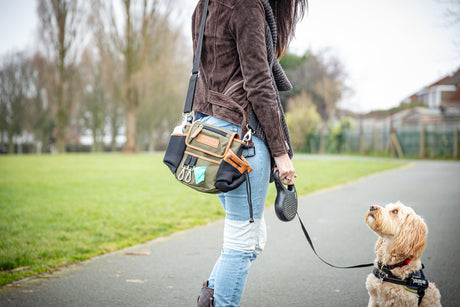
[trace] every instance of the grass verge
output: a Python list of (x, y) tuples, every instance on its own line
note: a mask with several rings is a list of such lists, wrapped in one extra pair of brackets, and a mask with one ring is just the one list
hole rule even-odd
[[(215, 196), (195, 192), (176, 182), (162, 162), (162, 156), (158, 155), (77, 154), (65, 155), (17, 156), (0, 156), (0, 286), (33, 275), (51, 271), (56, 268), (129, 246), (140, 243), (184, 229), (204, 224), (223, 217), (224, 213)], [(304, 194), (323, 188), (350, 181), (369, 174), (401, 166), (401, 163), (391, 162), (294, 160), (298, 177), (296, 187), (299, 194)], [(272, 184), (266, 203), (274, 203), (275, 190)]]

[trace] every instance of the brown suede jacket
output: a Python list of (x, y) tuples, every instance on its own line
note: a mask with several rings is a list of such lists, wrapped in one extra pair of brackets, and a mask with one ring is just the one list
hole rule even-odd
[[(249, 119), (251, 105), (261, 125), (266, 136), (266, 141), (273, 157), (278, 157), (288, 152), (282, 129), (279, 110), (267, 60), (267, 51), (265, 37), (265, 12), (260, 0), (210, 0), (205, 30), (198, 82), (193, 106), (193, 110), (225, 120), (240, 126), (244, 129)], [(198, 38), (204, 4), (204, 0), (200, 0), (192, 17), (192, 27), (193, 41), (195, 50)]]

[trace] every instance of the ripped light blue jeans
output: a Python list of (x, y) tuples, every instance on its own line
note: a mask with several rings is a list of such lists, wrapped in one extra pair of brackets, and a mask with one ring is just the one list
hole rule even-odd
[[(260, 138), (253, 136), (253, 140), (255, 147), (255, 155), (247, 158), (253, 170), (249, 175), (250, 180), (254, 219), (254, 223), (250, 223), (249, 208), (247, 197), (246, 184), (242, 184), (237, 188), (231, 191), (219, 194), (218, 196), (226, 213), (224, 229), (223, 248), (220, 256), (215, 265), (209, 278), (209, 287), (214, 289), (214, 306), (239, 306), (243, 293), (251, 262), (255, 260), (259, 252), (263, 250), (266, 240), (266, 228), (263, 213), (268, 189), (271, 165), (270, 164), (270, 155), (264, 143)], [(209, 116), (203, 116), (200, 121), (241, 134), (241, 128), (229, 122)], [(245, 150), (242, 155), (249, 156)], [(254, 149), (250, 149), (248, 153), (252, 153)]]

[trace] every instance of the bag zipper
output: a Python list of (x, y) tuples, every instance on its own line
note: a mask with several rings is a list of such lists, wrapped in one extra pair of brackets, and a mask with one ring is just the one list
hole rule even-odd
[(241, 80), (231, 85), (223, 94), (224, 95), (226, 95), (233, 89), (237, 86), (244, 82), (244, 80)]
[(202, 128), (207, 130), (223, 136), (226, 137), (227, 135), (227, 133), (212, 127), (206, 126), (202, 126), (204, 127)]

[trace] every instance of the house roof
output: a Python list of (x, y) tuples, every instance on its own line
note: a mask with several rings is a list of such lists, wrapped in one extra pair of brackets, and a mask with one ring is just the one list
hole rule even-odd
[(447, 83), (448, 79), (449, 81), (451, 77), (449, 76), (445, 76), (447, 77), (444, 77), (433, 83), (423, 88), (429, 88), (439, 85), (450, 85), (450, 83)]
[(453, 75), (446, 77), (440, 80), (442, 85), (454, 85), (458, 87), (460, 84), (460, 69), (458, 69)]
[(419, 92), (425, 89), (427, 89), (440, 85), (452, 85), (456, 86), (456, 92), (449, 98), (450, 102), (451, 102), (456, 105), (460, 102), (460, 67), (456, 72), (451, 75), (446, 76), (424, 87), (418, 91), (410, 95), (403, 100), (404, 101), (408, 100), (411, 101), (416, 101)]

